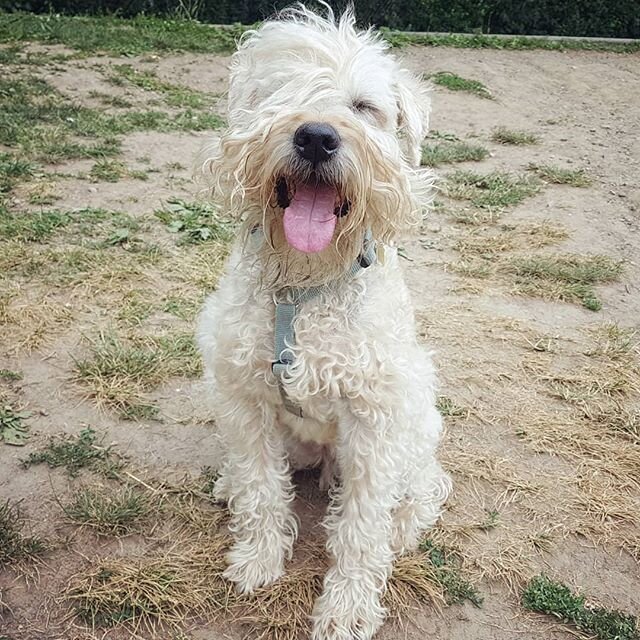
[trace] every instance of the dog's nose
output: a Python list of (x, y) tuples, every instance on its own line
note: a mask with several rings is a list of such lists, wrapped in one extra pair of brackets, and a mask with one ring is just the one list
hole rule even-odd
[(300, 126), (296, 131), (294, 135), (294, 144), (300, 156), (316, 165), (327, 160), (336, 152), (340, 145), (340, 138), (338, 133), (334, 127), (327, 123), (317, 122), (308, 122)]

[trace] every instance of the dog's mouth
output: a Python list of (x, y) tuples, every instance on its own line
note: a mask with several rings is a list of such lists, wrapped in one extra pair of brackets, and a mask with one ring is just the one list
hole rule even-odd
[(316, 253), (322, 251), (331, 243), (338, 218), (349, 214), (350, 202), (341, 196), (337, 187), (321, 180), (313, 174), (307, 179), (298, 181), (291, 178), (280, 177), (276, 183), (276, 195), (278, 206), (284, 210), (283, 222), (286, 239), (291, 246), (304, 253)]

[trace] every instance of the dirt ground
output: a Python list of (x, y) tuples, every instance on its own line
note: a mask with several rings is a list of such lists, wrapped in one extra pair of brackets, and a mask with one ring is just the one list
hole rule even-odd
[[(636, 614), (640, 611), (640, 379), (635, 331), (640, 329), (640, 70), (639, 56), (588, 52), (506, 51), (415, 47), (401, 52), (411, 70), (426, 73), (448, 71), (483, 82), (495, 99), (434, 87), (431, 129), (483, 146), (491, 153), (483, 161), (437, 166), (442, 188), (419, 236), (404, 243), (406, 277), (413, 295), (422, 340), (435, 350), (447, 427), (442, 456), (456, 488), (433, 539), (456, 552), (462, 573), (484, 598), (479, 608), (469, 602), (441, 607), (426, 602), (386, 624), (379, 638), (474, 640), (556, 639), (576, 637), (575, 631), (522, 608), (519, 595), (528, 578), (543, 572), (587, 594), (590, 602)], [(16, 184), (8, 196), (8, 211), (70, 210), (91, 207), (126, 213), (132, 241), (99, 244), (111, 231), (101, 226), (63, 229), (36, 243), (0, 237), (0, 301), (0, 369), (21, 373), (21, 380), (0, 380), (0, 400), (27, 412), (30, 438), (24, 448), (0, 444), (0, 499), (19, 500), (29, 532), (44, 538), (50, 548), (35, 562), (0, 569), (0, 632), (13, 640), (157, 638), (228, 639), (260, 637), (247, 622), (201, 616), (186, 621), (182, 631), (133, 632), (125, 626), (91, 628), (74, 616), (65, 592), (70, 581), (105, 557), (139, 557), (152, 547), (153, 532), (144, 530), (120, 537), (100, 536), (69, 523), (62, 508), (84, 486), (109, 482), (87, 470), (77, 478), (42, 464), (24, 468), (20, 461), (63, 433), (75, 435), (88, 425), (126, 459), (126, 470), (141, 483), (183, 482), (217, 461), (215, 428), (208, 419), (197, 375), (183, 376), (180, 362), (140, 391), (156, 412), (130, 421), (76, 374), (78, 362), (93, 358), (100, 333), (141, 340), (191, 333), (195, 310), (220, 273), (220, 246), (181, 243), (154, 214), (173, 196), (191, 203), (197, 195), (188, 168), (209, 131), (140, 131), (124, 134), (121, 160), (128, 170), (144, 171), (146, 180), (123, 175), (115, 182), (88, 178), (95, 161), (87, 158), (40, 164), (40, 173)], [(138, 108), (162, 101), (162, 93), (107, 81), (111, 66), (125, 63), (210, 96), (213, 108), (223, 115), (228, 57), (190, 55), (119, 59), (95, 56), (34, 65), (5, 65), (0, 72), (40, 76), (72, 101), (119, 114), (122, 108), (102, 104), (96, 93), (124, 98)], [(553, 291), (527, 290), (508, 267), (518, 257), (567, 255), (602, 255), (624, 263), (620, 277), (594, 287), (603, 308), (594, 312), (577, 301), (556, 300)], [(537, 192), (515, 205), (490, 210), (447, 195), (446, 176), (459, 169), (483, 173), (502, 171), (533, 176), (532, 164), (584, 170), (592, 182), (581, 187), (541, 180)], [(302, 522), (302, 540), (323, 535), (318, 526), (326, 501), (303, 479), (298, 509)], [(57, 277), (65, 261), (51, 255), (80, 247), (89, 253), (90, 268)], [(498, 126), (535, 133), (537, 145), (509, 146), (491, 140)], [(44, 260), (45, 268), (25, 270), (35, 255)], [(47, 191), (51, 204), (34, 203), (33, 194)], [(61, 47), (33, 47), (32, 52), (65, 53)]]

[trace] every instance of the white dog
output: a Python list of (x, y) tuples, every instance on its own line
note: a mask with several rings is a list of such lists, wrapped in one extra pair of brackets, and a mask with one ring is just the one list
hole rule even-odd
[(397, 234), (418, 223), (429, 200), (431, 174), (418, 166), (428, 109), (424, 88), (386, 52), (386, 46), (372, 31), (357, 32), (350, 10), (337, 21), (330, 11), (325, 19), (301, 7), (287, 11), (245, 35), (232, 61), (227, 130), (219, 142), (208, 149), (202, 165), (224, 210), (242, 218), (244, 231), (233, 251), (217, 292), (208, 299), (200, 318), (198, 333), (214, 410), (225, 452), (215, 495), (228, 501), (234, 542), (225, 576), (247, 593), (280, 578), (298, 532), (293, 510), (292, 467), (323, 465), (322, 483), (333, 485), (332, 501), (325, 523), (332, 562), (313, 613), (313, 640), (369, 639), (375, 634), (386, 614), (381, 602), (395, 555), (416, 546), (423, 530), (437, 521), (451, 484), (435, 457), (442, 421), (435, 405), (435, 377), (430, 358), (417, 344), (411, 303), (392, 243)]

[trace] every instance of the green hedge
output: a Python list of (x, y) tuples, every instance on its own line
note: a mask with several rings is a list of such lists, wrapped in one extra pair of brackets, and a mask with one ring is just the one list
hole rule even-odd
[[(577, 36), (598, 36), (640, 38), (640, 0), (355, 0), (356, 12), (361, 23), (418, 31), (497, 33)], [(127, 2), (112, 0), (0, 0), (0, 10), (13, 11), (52, 12), (70, 14), (115, 14), (126, 18), (141, 14), (191, 18), (213, 23), (253, 23), (263, 19), (275, 11), (293, 2), (280, 0), (131, 0)], [(338, 10), (344, 7), (346, 0), (331, 0), (331, 4)]]

